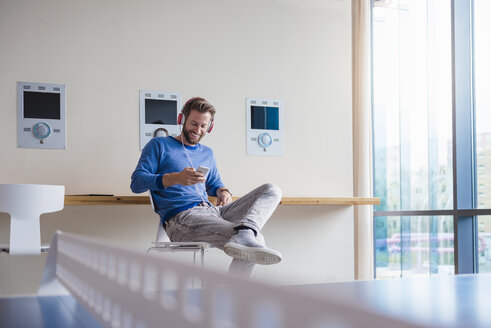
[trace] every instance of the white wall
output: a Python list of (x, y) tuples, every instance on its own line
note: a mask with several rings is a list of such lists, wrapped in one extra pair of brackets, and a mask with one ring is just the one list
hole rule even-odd
[[(240, 195), (266, 181), (279, 185), (286, 196), (352, 196), (351, 45), (350, 0), (307, 1), (279, 0), (143, 0), (70, 1), (62, 0), (0, 0), (0, 147), (1, 151), (0, 183), (40, 183), (65, 185), (67, 194), (96, 193), (130, 195), (129, 178), (139, 156), (139, 89), (181, 91), (184, 99), (197, 95), (207, 97), (217, 108), (215, 129), (203, 142), (214, 148), (222, 178), (235, 195)], [(351, 207), (281, 206), (264, 229), (268, 243), (282, 251), (285, 259), (280, 265), (259, 268), (254, 276), (283, 283), (321, 282), (353, 279), (353, 216)], [(18, 149), (16, 125), (16, 81), (59, 83), (67, 85), (67, 150)], [(48, 239), (53, 230), (59, 229), (117, 239), (144, 246), (154, 235), (155, 217), (147, 207), (136, 206), (66, 206), (64, 212), (43, 216), (43, 239)], [(245, 156), (245, 97), (279, 98), (284, 101), (285, 136), (284, 155), (280, 157)], [(8, 240), (8, 216), (0, 215), (1, 242)], [(210, 263), (221, 269), (228, 260), (212, 254)], [(2, 256), (0, 263), (3, 271), (9, 260)]]

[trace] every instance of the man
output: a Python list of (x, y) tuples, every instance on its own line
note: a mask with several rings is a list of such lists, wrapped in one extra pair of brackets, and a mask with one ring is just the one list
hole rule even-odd
[[(281, 261), (281, 253), (266, 247), (260, 231), (281, 200), (281, 192), (279, 188), (271, 184), (262, 185), (236, 201), (232, 201), (232, 195), (222, 182), (216, 164), (212, 149), (199, 143), (206, 134), (212, 130), (215, 112), (215, 108), (203, 98), (195, 97), (187, 101), (178, 120), (183, 126), (180, 136), (175, 137), (153, 138), (144, 148), (136, 168), (131, 177), (131, 188), (133, 192), (140, 193), (148, 190), (152, 192), (155, 208), (170, 239), (177, 242), (184, 241), (207, 242), (220, 249), (233, 258), (229, 272), (249, 277), (255, 264), (274, 264)], [(201, 165), (210, 169), (206, 175), (195, 170)], [(212, 205), (208, 200), (208, 195), (217, 197), (216, 206)]]

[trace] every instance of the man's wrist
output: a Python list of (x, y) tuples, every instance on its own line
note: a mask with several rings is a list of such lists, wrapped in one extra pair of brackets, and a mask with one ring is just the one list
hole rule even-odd
[(175, 174), (176, 173), (167, 173), (162, 176), (162, 183), (165, 189), (171, 186), (176, 184), (174, 180)]
[(224, 191), (229, 193), (232, 198), (232, 194), (229, 189), (222, 187), (218, 189), (218, 191), (220, 194), (224, 192)]

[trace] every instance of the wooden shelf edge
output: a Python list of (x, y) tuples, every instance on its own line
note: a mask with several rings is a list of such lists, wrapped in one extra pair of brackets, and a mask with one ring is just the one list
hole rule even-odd
[(77, 195), (65, 195), (65, 205), (103, 205), (126, 204), (136, 204), (149, 205), (150, 203), (148, 196), (99, 196)]
[[(285, 205), (341, 205), (345, 206), (356, 205), (376, 205), (380, 204), (380, 198), (374, 197), (316, 197), (318, 198), (311, 197), (283, 197), (280, 204)], [(110, 205), (121, 204), (146, 205), (150, 204), (148, 196), (99, 196), (77, 195), (65, 195), (65, 205)], [(215, 198), (210, 198), (211, 203), (215, 203)], [(234, 200), (238, 198), (234, 196)]]
[(380, 204), (380, 198), (376, 197), (323, 197), (317, 198), (295, 197), (283, 197), (281, 203), (281, 204), (286, 205), (343, 205), (347, 206), (352, 205), (376, 205)]

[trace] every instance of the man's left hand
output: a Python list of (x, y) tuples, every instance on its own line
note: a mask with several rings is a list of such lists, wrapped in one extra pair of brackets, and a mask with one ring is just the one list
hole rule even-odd
[(219, 188), (217, 191), (217, 199), (216, 206), (222, 206), (232, 202), (232, 196), (230, 192), (225, 188)]

